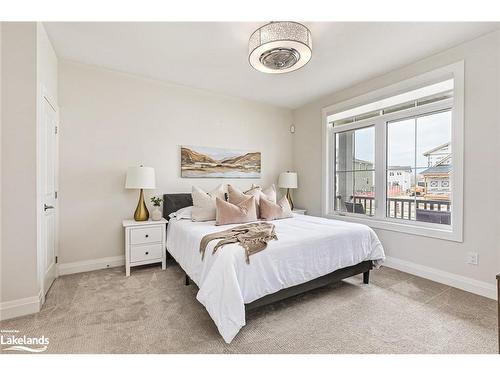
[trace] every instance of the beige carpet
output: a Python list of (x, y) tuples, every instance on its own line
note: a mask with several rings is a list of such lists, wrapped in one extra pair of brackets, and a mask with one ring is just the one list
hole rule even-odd
[(183, 286), (184, 274), (177, 265), (170, 264), (165, 272), (157, 266), (132, 269), (131, 277), (125, 278), (123, 267), (65, 276), (56, 280), (40, 313), (0, 323), (1, 329), (18, 329), (19, 335), (36, 336), (45, 335), (50, 341), (47, 353), (497, 353), (496, 305), (494, 301), (388, 268), (373, 271), (370, 285), (363, 285), (359, 276), (333, 286), (323, 288), (252, 312), (247, 317), (247, 324), (231, 344), (225, 344), (205, 310), (195, 299), (196, 286)]

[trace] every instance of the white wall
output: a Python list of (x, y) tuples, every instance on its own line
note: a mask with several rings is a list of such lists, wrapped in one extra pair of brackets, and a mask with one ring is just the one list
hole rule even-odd
[(1, 275), (0, 314), (2, 319), (38, 311), (40, 287), (37, 262), (41, 260), (37, 252), (37, 238), (40, 222), (37, 215), (40, 204), (37, 200), (37, 132), (38, 108), (42, 86), (57, 100), (57, 58), (42, 25), (34, 23), (2, 23), (1, 88), (2, 109), (1, 166), (1, 257), (0, 261)]
[[(446, 272), (486, 283), (493, 294), (495, 276), (500, 270), (500, 227), (499, 223), (500, 203), (498, 196), (500, 155), (498, 148), (500, 137), (499, 125), (500, 91), (500, 32), (495, 32), (453, 48), (400, 69), (317, 100), (293, 111), (296, 132), (294, 138), (294, 166), (299, 175), (299, 188), (295, 195), (296, 206), (308, 209), (311, 214), (321, 215), (321, 109), (323, 108), (460, 60), (465, 60), (465, 107), (464, 242), (459, 243), (382, 230), (376, 230), (389, 256), (419, 265)], [(467, 251), (477, 251), (479, 255), (479, 266), (466, 264), (465, 260)]]
[(2, 223), (1, 298), (2, 302), (38, 296), (37, 277), (36, 234), (36, 62), (36, 23), (3, 23), (2, 28), (2, 140), (1, 148), (2, 158)]
[[(290, 111), (250, 101), (232, 98), (203, 91), (140, 78), (99, 68), (67, 62), (60, 62), (59, 77), (59, 100), (61, 115), (60, 152), (60, 263), (68, 263), (123, 255), (123, 233), (121, 220), (132, 216), (138, 199), (138, 191), (124, 189), (126, 167), (141, 164), (155, 168), (157, 177), (157, 193), (190, 192), (192, 183), (209, 190), (222, 182), (230, 182), (243, 188), (249, 186), (252, 182), (267, 185), (276, 181), (279, 173), (292, 167), (292, 137), (288, 130), (292, 120)], [(262, 180), (188, 179), (180, 178), (180, 145), (195, 145), (255, 150), (262, 151)], [(155, 192), (146, 192), (148, 197)]]

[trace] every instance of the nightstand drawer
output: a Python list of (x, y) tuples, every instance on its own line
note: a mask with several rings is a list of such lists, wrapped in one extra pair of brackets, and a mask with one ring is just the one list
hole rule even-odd
[(138, 228), (134, 228), (130, 230), (130, 242), (132, 245), (141, 244), (153, 243), (158, 242), (162, 242), (162, 237), (164, 229), (164, 226), (157, 226), (159, 227)]
[(152, 245), (148, 245), (130, 246), (130, 262), (140, 262), (150, 260), (157, 259), (161, 260), (163, 255), (162, 246), (164, 245), (160, 244), (156, 244)]
[(130, 276), (130, 272), (132, 267), (161, 262), (163, 271), (166, 269), (166, 227), (167, 221), (163, 218), (157, 221), (152, 220), (139, 222), (131, 219), (123, 220), (122, 224), (125, 229), (125, 272), (127, 277)]

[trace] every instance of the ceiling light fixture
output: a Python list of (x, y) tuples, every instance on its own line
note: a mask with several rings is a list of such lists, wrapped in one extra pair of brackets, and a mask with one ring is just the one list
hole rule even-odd
[(312, 42), (311, 33), (307, 27), (299, 23), (295, 22), (286, 21), (284, 22), (272, 22), (261, 27), (252, 34), (249, 40), (249, 63), (257, 70), (266, 73), (272, 73), (277, 74), (290, 72), (298, 69), (305, 65), (311, 59), (312, 51)]

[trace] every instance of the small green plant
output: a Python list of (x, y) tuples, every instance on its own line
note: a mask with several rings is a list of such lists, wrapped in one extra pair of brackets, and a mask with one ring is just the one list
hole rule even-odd
[(158, 207), (162, 204), (163, 200), (163, 199), (157, 196), (153, 196), (155, 197), (151, 197), (151, 202), (152, 202), (154, 206)]

